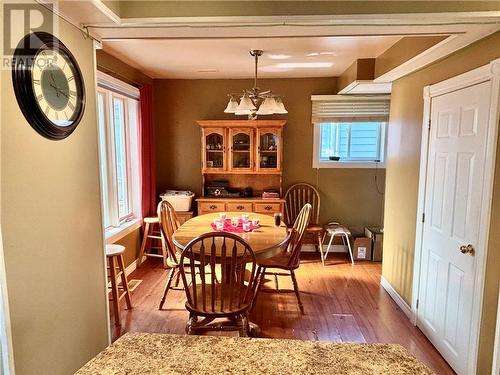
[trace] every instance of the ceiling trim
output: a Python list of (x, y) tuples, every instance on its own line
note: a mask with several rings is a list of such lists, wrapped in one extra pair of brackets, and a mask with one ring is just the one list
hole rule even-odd
[(460, 35), (452, 35), (426, 50), (387, 72), (375, 78), (374, 82), (392, 82), (402, 77), (420, 69), (465, 47), (476, 41), (485, 37), (499, 30), (500, 30), (500, 25), (497, 26), (475, 31)]

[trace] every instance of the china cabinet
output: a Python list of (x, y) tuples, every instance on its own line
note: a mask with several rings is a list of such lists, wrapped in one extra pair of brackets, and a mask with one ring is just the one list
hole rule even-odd
[[(280, 199), (282, 191), (282, 155), (283, 151), (282, 132), (286, 120), (206, 120), (197, 122), (201, 128), (202, 138), (202, 166), (203, 196), (197, 200), (198, 214), (213, 212), (255, 212), (273, 215), (277, 212), (283, 212), (284, 200)], [(262, 198), (263, 192), (276, 192), (276, 198), (268, 199)]]

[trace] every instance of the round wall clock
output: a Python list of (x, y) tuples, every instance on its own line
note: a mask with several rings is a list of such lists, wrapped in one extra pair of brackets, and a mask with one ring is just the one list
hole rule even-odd
[(15, 50), (12, 71), (13, 85), (18, 103), (24, 115), (32, 127), (43, 136), (50, 139), (57, 140), (66, 138), (75, 130), (83, 115), (85, 104), (85, 92), (82, 74), (74, 57), (65, 45), (54, 36), (44, 32), (37, 32), (26, 35)]

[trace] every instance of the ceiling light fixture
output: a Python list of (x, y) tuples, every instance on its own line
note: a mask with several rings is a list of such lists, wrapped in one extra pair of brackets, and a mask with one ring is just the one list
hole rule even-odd
[[(249, 50), (250, 55), (254, 57), (255, 61), (254, 84), (252, 89), (244, 90), (242, 95), (240, 94), (229, 94), (230, 99), (224, 112), (227, 113), (232, 113), (236, 115), (247, 115), (250, 120), (256, 119), (258, 115), (283, 114), (289, 113), (284, 106), (282, 99), (278, 96), (273, 94), (270, 90), (262, 91), (257, 87), (258, 71), (258, 58), (263, 54), (263, 50)], [(240, 102), (238, 103), (237, 98), (240, 97)]]
[(296, 63), (291, 62), (289, 63), (281, 63), (275, 64), (275, 67), (280, 68), (293, 68), (291, 69), (298, 68), (327, 68), (333, 66), (333, 62), (294, 62)]
[(270, 57), (268, 58), (275, 60), (279, 60), (291, 58), (291, 56), (290, 55), (282, 54), (271, 54), (267, 56)]

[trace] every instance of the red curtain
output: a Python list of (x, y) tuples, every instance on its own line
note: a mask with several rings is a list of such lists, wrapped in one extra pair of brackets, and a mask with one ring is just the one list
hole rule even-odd
[(143, 217), (152, 216), (156, 216), (156, 197), (155, 174), (155, 158), (154, 135), (153, 119), (152, 85), (145, 85), (140, 88), (140, 145), (142, 177), (142, 185), (141, 204)]

